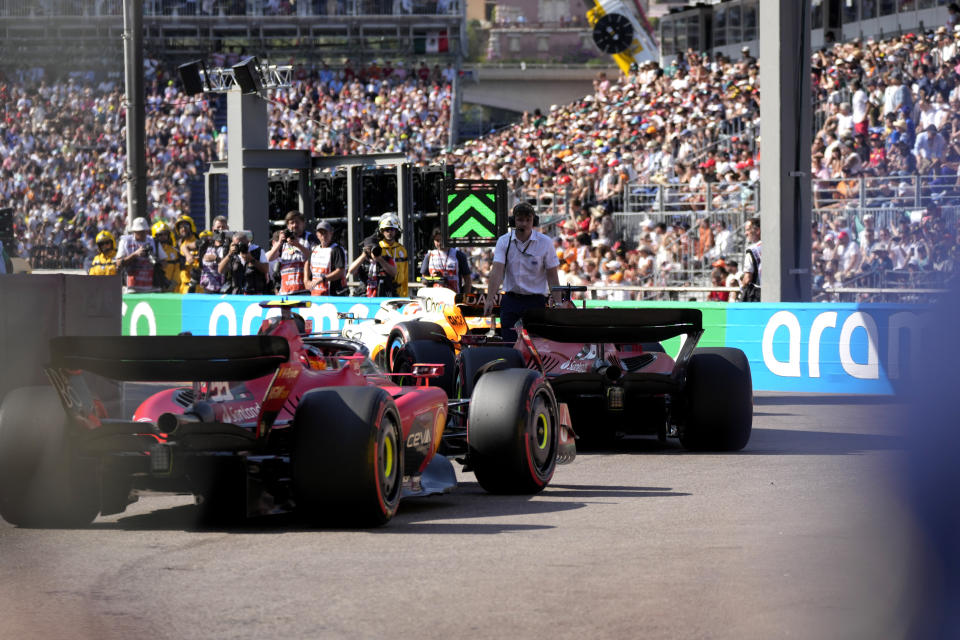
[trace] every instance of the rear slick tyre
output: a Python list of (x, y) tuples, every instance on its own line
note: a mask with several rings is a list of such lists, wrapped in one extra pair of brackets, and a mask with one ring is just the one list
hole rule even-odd
[(499, 369), (525, 368), (525, 364), (520, 353), (511, 347), (492, 347), (478, 346), (463, 348), (457, 358), (455, 369), (454, 388), (452, 397), (459, 399), (470, 398), (476, 385), (478, 371), (483, 367), (491, 362), (498, 360), (503, 360), (502, 367), (498, 365)]
[(748, 361), (744, 353), (737, 348), (702, 348), (694, 350), (687, 372), (686, 399), (686, 421), (680, 432), (680, 443), (689, 450), (700, 451), (733, 452), (743, 449), (749, 441), (752, 429), (753, 406), (752, 379)]
[(468, 462), (481, 486), (488, 492), (498, 494), (535, 494), (544, 489), (551, 479), (555, 470), (559, 441), (559, 422), (556, 402), (549, 384), (538, 372), (526, 369), (511, 369), (500, 371), (492, 371), (482, 376), (477, 382), (470, 405), (468, 424)]
[[(443, 364), (443, 373), (437, 377), (427, 379), (427, 385), (442, 389), (449, 399), (454, 392), (455, 360), (453, 350), (449, 343), (426, 340), (417, 340), (403, 345), (395, 357), (391, 373), (412, 373), (414, 364)], [(407, 376), (399, 377), (394, 381), (401, 386), (413, 386), (415, 382), (414, 378)]]
[(311, 523), (338, 526), (354, 526), (365, 527), (383, 525), (395, 515), (401, 497), (403, 474), (403, 441), (398, 411), (390, 395), (382, 389), (365, 387), (313, 390), (302, 397), (293, 425), (292, 476), (294, 496), (299, 514)]
[(100, 512), (100, 478), (99, 465), (95, 459), (76, 456), (68, 428), (70, 424), (55, 390), (49, 387), (39, 386), (15, 389), (6, 396), (0, 409), (0, 516), (9, 523), (24, 527), (74, 528), (88, 526)]
[(395, 357), (403, 345), (420, 340), (439, 342), (447, 342), (446, 334), (441, 326), (433, 322), (419, 321), (409, 321), (396, 324), (391, 330), (385, 344), (384, 356), (387, 371), (392, 371), (395, 364)]

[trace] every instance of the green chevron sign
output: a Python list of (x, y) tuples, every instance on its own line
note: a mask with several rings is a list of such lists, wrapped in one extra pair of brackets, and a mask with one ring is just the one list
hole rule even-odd
[(442, 231), (448, 246), (491, 246), (495, 244), (498, 237), (506, 232), (506, 180), (455, 180), (447, 193), (446, 200), (447, 208), (441, 224)]

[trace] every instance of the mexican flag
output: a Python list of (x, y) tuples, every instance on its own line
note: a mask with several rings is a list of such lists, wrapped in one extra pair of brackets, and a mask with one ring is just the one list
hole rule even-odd
[(433, 31), (415, 36), (414, 41), (414, 52), (418, 54), (443, 53), (449, 50), (447, 31)]

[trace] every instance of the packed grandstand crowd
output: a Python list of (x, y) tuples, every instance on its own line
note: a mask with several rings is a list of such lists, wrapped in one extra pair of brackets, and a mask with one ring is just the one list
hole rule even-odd
[[(562, 204), (563, 219), (546, 230), (554, 235), (566, 281), (596, 286), (601, 296), (628, 299), (645, 295), (635, 287), (671, 284), (736, 287), (738, 262), (743, 268), (743, 221), (757, 215), (759, 90), (757, 61), (745, 50), (739, 59), (689, 52), (663, 67), (651, 62), (618, 79), (599, 74), (593, 92), (577, 102), (522, 116), (522, 121), (451, 150), (445, 146), (450, 115), (452, 68), (379, 64), (298, 70), (292, 87), (272, 91), (268, 133), (272, 147), (311, 149), (316, 155), (401, 151), (419, 165), (445, 161), (462, 178), (506, 179), (517, 198)], [(960, 32), (942, 27), (930, 32), (839, 44), (814, 52), (812, 68), (818, 126), (812, 149), (814, 183), (813, 270), (815, 289), (885, 284), (878, 274), (954, 273), (958, 259), (957, 193), (960, 158)], [(17, 250), (37, 268), (49, 266), (87, 267), (95, 254), (95, 238), (100, 229), (123, 234), (126, 221), (124, 190), (125, 137), (121, 87), (109, 81), (7, 77), (0, 84), (0, 190), (16, 211)], [(209, 161), (223, 156), (229, 133), (214, 123), (226, 120), (213, 101), (185, 97), (168, 71), (155, 64), (149, 71), (146, 132), (151, 220), (171, 222), (190, 211), (190, 193)], [(662, 209), (630, 209), (638, 191), (654, 188), (679, 193), (665, 218)], [(472, 262), (475, 281), (483, 281), (490, 256), (477, 251)], [(636, 224), (624, 224), (624, 209), (638, 217)], [(730, 299), (727, 291), (716, 291), (712, 299)], [(735, 218), (710, 214), (733, 210)]]

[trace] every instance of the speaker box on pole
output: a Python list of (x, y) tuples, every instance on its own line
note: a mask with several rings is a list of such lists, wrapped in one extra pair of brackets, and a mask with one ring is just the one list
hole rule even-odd
[(201, 73), (202, 63), (199, 61), (193, 61), (178, 66), (178, 73), (185, 92), (189, 96), (200, 94), (205, 91), (203, 80)]

